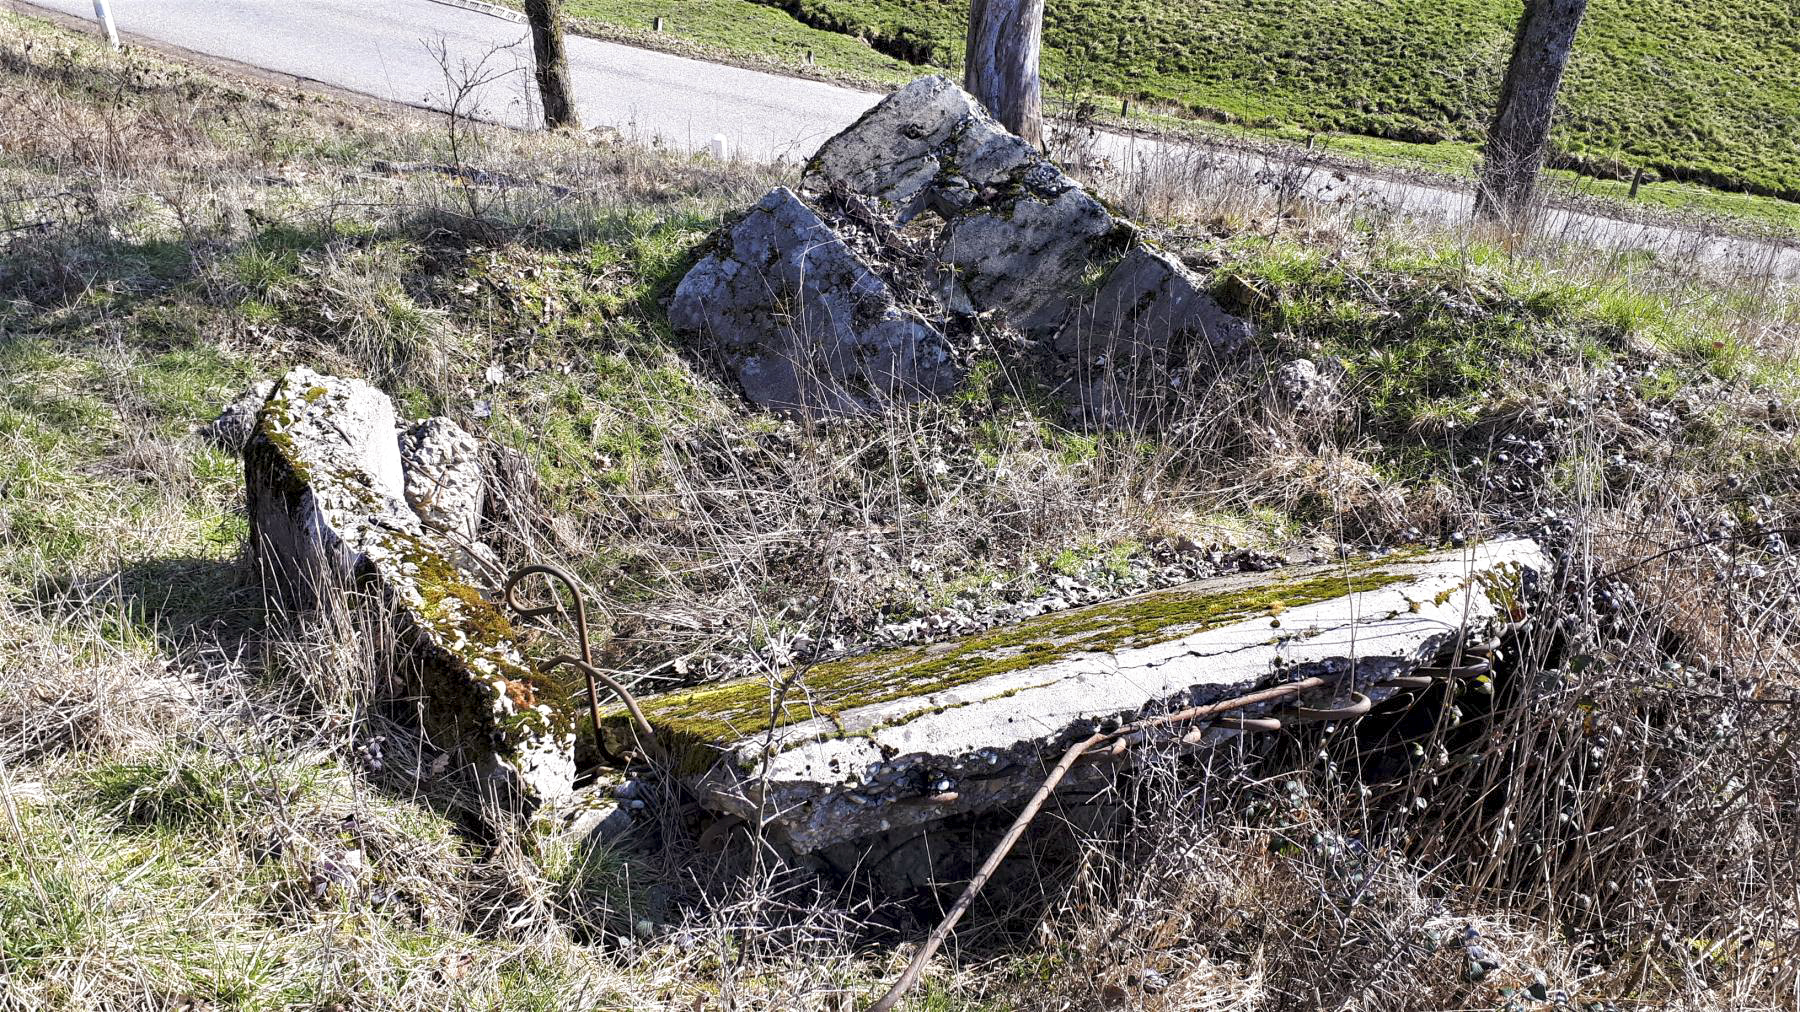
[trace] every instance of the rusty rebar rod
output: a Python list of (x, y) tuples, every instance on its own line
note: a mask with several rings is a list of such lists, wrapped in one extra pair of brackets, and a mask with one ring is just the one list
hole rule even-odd
[(568, 615), (561, 601), (552, 593), (554, 604), (528, 607), (518, 596), (519, 585), (530, 576), (543, 575), (563, 585), (574, 605), (574, 622), (581, 656), (563, 654), (551, 659), (543, 668), (547, 672), (563, 665), (574, 666), (585, 675), (590, 712), (596, 743), (599, 744), (601, 721), (597, 686), (602, 682), (625, 706), (638, 733), (651, 748), (659, 747), (654, 732), (636, 699), (626, 687), (603, 672), (594, 664), (588, 624), (585, 598), (578, 583), (567, 571), (551, 564), (532, 564), (516, 570), (508, 577), (503, 590), (504, 602), (521, 619), (527, 620), (547, 615)]
[(1096, 732), (1068, 749), (983, 863), (951, 909), (923, 943), (897, 981), (868, 1011), (890, 1012), (918, 981), (918, 977), (1008, 854), (1029, 827), (1059, 783), (1088, 750), (1100, 745), (1143, 739), (1150, 730), (1187, 723), (1263, 703), (1276, 701), (1326, 684), (1322, 678), (1312, 677), (1222, 701), (1185, 709), (1172, 714), (1140, 720), (1109, 732)]

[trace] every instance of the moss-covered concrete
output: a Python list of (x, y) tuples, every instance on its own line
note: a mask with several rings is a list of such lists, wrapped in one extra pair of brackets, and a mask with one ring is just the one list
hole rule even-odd
[[(362, 454), (393, 429), (391, 405), (377, 392), (302, 368), (289, 373), (271, 394), (245, 453), (255, 550), (279, 597), (294, 607), (311, 608), (342, 586), (363, 586), (402, 635), (405, 650), (391, 658), (410, 711), (417, 699), (426, 736), (480, 770), (510, 769), (528, 791), (555, 790), (554, 777), (537, 773), (561, 765), (554, 755), (571, 751), (573, 731), (568, 691), (533, 665), (510, 618), (473, 588), (449, 560), (446, 546), (425, 530), (403, 501), (395, 456), (392, 474), (378, 474), (386, 465), (368, 463)], [(347, 405), (358, 397), (380, 408), (346, 417)]]
[[(642, 701), (646, 715), (686, 772), (698, 772), (731, 746), (769, 730), (820, 717), (831, 718), (857, 708), (922, 696), (1003, 674), (1041, 667), (1081, 654), (1101, 654), (1147, 646), (1264, 615), (1271, 616), (1271, 635), (1280, 635), (1278, 614), (1287, 609), (1386, 586), (1405, 577), (1369, 565), (1287, 583), (1260, 584), (1240, 591), (1173, 590), (1046, 615), (948, 643), (884, 650), (786, 672), (778, 685), (758, 677), (667, 694)], [(610, 738), (629, 735), (624, 709), (602, 713), (603, 730)]]

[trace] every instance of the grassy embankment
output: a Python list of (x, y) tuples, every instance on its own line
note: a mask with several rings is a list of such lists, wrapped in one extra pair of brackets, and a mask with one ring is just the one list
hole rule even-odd
[[(1132, 123), (1148, 129), (1194, 129), (1247, 139), (1309, 143), (1357, 160), (1464, 176), (1471, 174), (1510, 42), (1516, 5), (1497, 0), (1436, 4), (1426, 2), (1272, 5), (1244, 0), (1103, 3), (1077, 0), (1046, 9), (1046, 75), (1057, 110), (1093, 101), (1097, 113), (1114, 122), (1123, 96), (1137, 103)], [(1566, 110), (1554, 135), (1561, 152), (1553, 177), (1568, 192), (1624, 203), (1636, 168), (1651, 173), (1633, 206), (1800, 230), (1800, 25), (1800, 17), (1782, 2), (1632, 5), (1619, 0), (1596, 0), (1587, 17), (1565, 87)], [(960, 65), (966, 4), (923, 0), (572, 0), (567, 9), (584, 31), (647, 45), (880, 86)], [(657, 16), (665, 18), (664, 34), (648, 31)]]
[[(397, 768), (403, 731), (369, 713), (365, 644), (344, 630), (267, 616), (243, 553), (242, 467), (194, 432), (248, 383), (299, 362), (380, 382), (414, 415), (441, 412), (528, 455), (543, 486), (507, 550), (570, 562), (596, 583), (618, 625), (613, 664), (704, 673), (711, 653), (854, 630), (874, 616), (1006, 592), (1179, 544), (1374, 545), (1501, 529), (1552, 529), (1588, 574), (1728, 525), (1781, 524), (1799, 508), (1794, 300), (1755, 279), (1694, 276), (1644, 258), (1501, 250), (1472, 240), (1167, 200), (1155, 229), (1216, 272), (1222, 294), (1257, 319), (1260, 349), (1163, 433), (1072, 432), (994, 356), (956, 399), (837, 426), (798, 426), (752, 412), (667, 330), (661, 300), (712, 227), (774, 182), (758, 171), (572, 138), (480, 131), (461, 150), (500, 183), (452, 175), (442, 119), (245, 84), (1, 14), (0, 21), (0, 311), (0, 1007), (26, 1009), (841, 1008), (898, 967), (890, 936), (856, 927), (877, 916), (773, 877), (749, 887), (706, 881), (707, 858), (676, 832), (643, 853), (539, 853), (471, 836)], [(1309, 759), (1194, 793), (1177, 780), (1078, 863), (1047, 863), (964, 930), (960, 961), (934, 968), (916, 1009), (1296, 1007), (1357, 1000), (1392, 1009), (1529, 1007), (1538, 976), (1586, 1007), (1770, 1008), (1793, 991), (1793, 780), (1789, 709), (1741, 701), (1746, 683), (1791, 693), (1793, 559), (1758, 538), (1712, 555), (1682, 552), (1566, 599), (1565, 694), (1486, 747), (1458, 748), (1416, 807), (1380, 808)], [(1298, 354), (1343, 365), (1347, 405), (1329, 424), (1289, 419), (1258, 394), (1267, 365)], [(1463, 925), (1477, 925), (1500, 970), (1469, 973)], [(1500, 823), (1482, 814), (1497, 776), (1510, 792)]]

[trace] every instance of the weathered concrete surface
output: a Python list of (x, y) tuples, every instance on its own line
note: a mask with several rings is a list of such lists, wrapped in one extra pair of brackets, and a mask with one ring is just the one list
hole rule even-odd
[(818, 192), (840, 183), (853, 192), (886, 201), (903, 223), (930, 209), (948, 219), (1009, 186), (1026, 170), (1034, 169), (1041, 191), (1073, 187), (1038, 151), (993, 120), (970, 95), (944, 77), (922, 77), (889, 96), (847, 128), (824, 143), (806, 167), (802, 186)]
[(1412, 557), (1237, 576), (1051, 615), (950, 643), (894, 650), (811, 666), (781, 698), (761, 679), (716, 686), (644, 700), (650, 720), (677, 751), (704, 804), (717, 811), (765, 823), (774, 836), (800, 852), (1018, 801), (1035, 789), (1048, 765), (1068, 745), (1104, 723), (1220, 699), (1257, 687), (1320, 674), (1335, 683), (1313, 705), (1359, 690), (1380, 697), (1374, 683), (1411, 670), (1463, 636), (1484, 637), (1518, 605), (1521, 581), (1549, 568), (1543, 553), (1530, 541), (1512, 541)]
[(941, 239), (941, 256), (953, 271), (962, 298), (979, 312), (996, 312), (1021, 333), (1040, 340), (1056, 333), (1080, 300), (1086, 273), (1117, 258), (1134, 234), (1114, 220), (1098, 202), (1076, 187), (1057, 191), (1027, 188), (1004, 203), (990, 209), (966, 211), (951, 220)]
[(803, 184), (816, 191), (838, 186), (887, 203), (902, 224), (930, 210), (948, 223), (939, 241), (939, 257), (954, 270), (956, 288), (945, 301), (952, 306), (966, 304), (976, 312), (996, 312), (1029, 337), (1047, 337), (1064, 322), (1080, 293), (1082, 276), (1094, 265), (1116, 260), (1136, 234), (1038, 151), (993, 120), (969, 94), (942, 77), (926, 77), (900, 89), (822, 147), (807, 168)]
[(1058, 361), (1052, 373), (1071, 385), (1073, 398), (1093, 420), (1111, 424), (1140, 420), (1181, 384), (1181, 369), (1209, 374), (1248, 345), (1254, 331), (1246, 321), (1225, 312), (1206, 290), (1203, 281), (1173, 256), (1138, 243), (1113, 266), (1092, 296), (1083, 301), (1050, 346)]
[(1224, 311), (1207, 292), (1204, 281), (1176, 260), (1146, 244), (1135, 225), (1117, 217), (1038, 151), (1000, 126), (967, 94), (945, 78), (923, 78), (894, 93), (819, 150), (802, 179), (809, 193), (849, 192), (880, 202), (900, 224), (934, 213), (943, 221), (931, 243), (943, 271), (935, 289), (940, 315), (994, 318), (1037, 344), (1037, 371), (1089, 420), (1107, 423), (1141, 420), (1185, 381), (1168, 371), (1175, 364), (1194, 374), (1208, 374), (1247, 345), (1253, 329)]
[(323, 375), (303, 367), (290, 371), (272, 390), (244, 451), (253, 556), (275, 598), (291, 607), (312, 608), (350, 587), (365, 591), (354, 599), (370, 621), (399, 634), (391, 671), (380, 671), (386, 701), (417, 715), (428, 742), (453, 760), (447, 775), (473, 773), (486, 788), (534, 803), (565, 796), (573, 784), (573, 726), (565, 694), (535, 670), (509, 620), (468, 585), (450, 562), (453, 547), (409, 508), (393, 406), (384, 393), (362, 382)]
[(1099, 350), (1118, 356), (1141, 354), (1143, 350), (1165, 350), (1179, 337), (1198, 342), (1215, 355), (1238, 352), (1252, 336), (1252, 329), (1245, 320), (1224, 312), (1207, 292), (1201, 279), (1170, 254), (1138, 244), (1113, 266), (1095, 293), (1083, 305), (1079, 317), (1055, 340), (1058, 352), (1077, 356)]
[(784, 186), (766, 195), (682, 280), (669, 310), (672, 327), (708, 342), (736, 377), (747, 397), (759, 405), (777, 409), (839, 413), (875, 410), (888, 401), (909, 401), (949, 392), (961, 376), (937, 328), (917, 312), (897, 304), (894, 292), (811, 207)]
[(447, 417), (434, 417), (411, 425), (399, 436), (399, 451), (402, 460), (405, 500), (427, 528), (443, 536), (449, 546), (451, 559), (464, 574), (476, 574), (496, 567), (494, 553), (478, 539), (486, 498), (482, 444)]

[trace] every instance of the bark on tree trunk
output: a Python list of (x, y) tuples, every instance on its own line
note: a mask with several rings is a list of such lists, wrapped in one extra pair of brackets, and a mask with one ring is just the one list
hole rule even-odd
[(1043, 147), (1041, 84), (1039, 72), (1044, 0), (972, 0), (965, 55), (965, 89), (985, 106), (1001, 124), (1036, 147)]
[(562, 128), (579, 129), (580, 123), (575, 104), (563, 37), (561, 0), (525, 0), (524, 5), (532, 36), (536, 80), (542, 103), (546, 128), (555, 130)]
[(1500, 221), (1516, 227), (1522, 225), (1529, 210), (1545, 155), (1559, 88), (1588, 0), (1526, 0), (1495, 115), (1487, 136), (1482, 174), (1476, 197), (1477, 219)]

